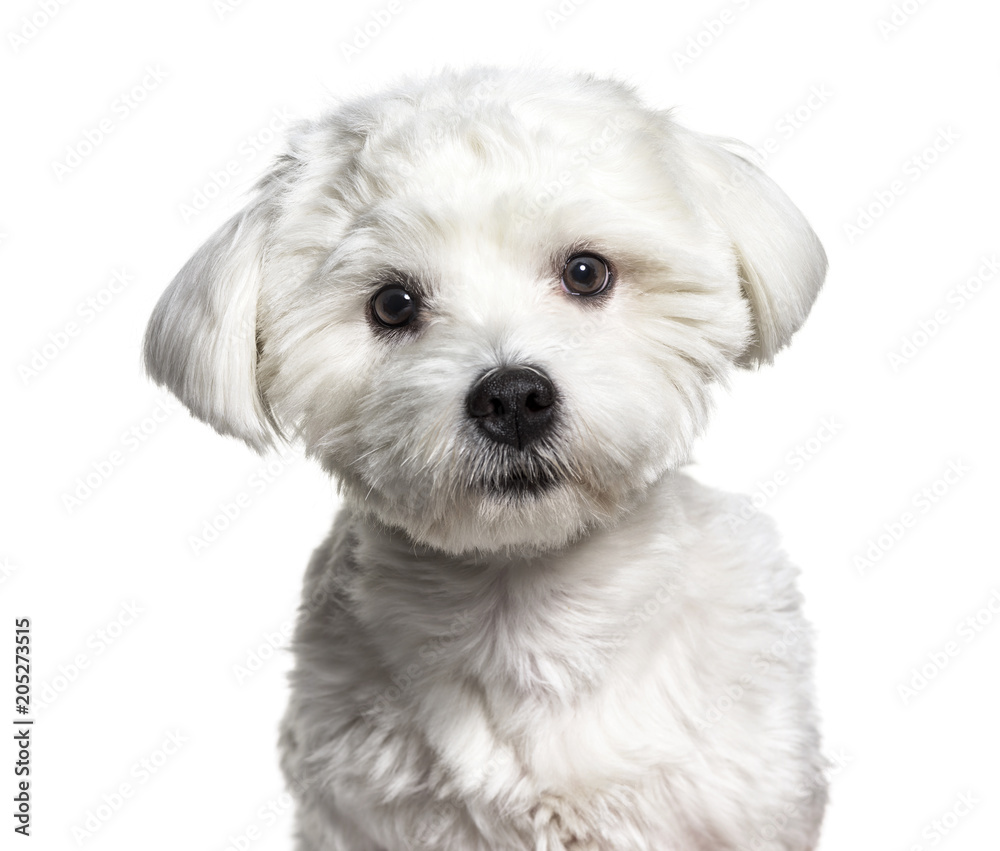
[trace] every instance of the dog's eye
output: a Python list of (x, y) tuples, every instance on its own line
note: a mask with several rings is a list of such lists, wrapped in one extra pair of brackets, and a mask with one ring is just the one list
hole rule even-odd
[(410, 324), (416, 318), (418, 307), (417, 300), (414, 295), (398, 284), (392, 284), (384, 287), (373, 296), (371, 303), (372, 314), (378, 323), (386, 327), (395, 328)]
[(564, 291), (572, 295), (585, 296), (593, 296), (605, 291), (611, 283), (611, 275), (608, 263), (597, 255), (591, 254), (578, 254), (571, 257), (565, 265), (562, 274), (562, 284)]

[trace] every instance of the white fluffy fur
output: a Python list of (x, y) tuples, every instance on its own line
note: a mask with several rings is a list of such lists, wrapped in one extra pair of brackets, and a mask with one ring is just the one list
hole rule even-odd
[[(768, 523), (757, 517), (734, 533), (723, 518), (741, 513), (735, 498), (708, 491), (678, 472), (707, 417), (710, 387), (739, 366), (768, 362), (802, 323), (823, 280), (826, 260), (816, 236), (787, 197), (731, 144), (691, 133), (614, 81), (544, 72), (477, 69), (403, 84), (294, 129), (287, 149), (245, 210), (222, 228), (182, 270), (154, 311), (145, 344), (148, 371), (212, 426), (261, 450), (278, 435), (296, 438), (340, 481), (346, 507), (310, 565), (295, 645), (297, 663), (282, 740), (284, 770), (298, 799), (299, 847), (305, 851), (396, 851), (400, 849), (666, 850), (813, 849), (826, 799), (810, 686), (810, 640), (789, 566)], [(559, 390), (558, 427), (519, 464), (557, 472), (558, 485), (535, 494), (497, 494), (481, 484), (511, 454), (483, 439), (464, 407), (476, 377), (498, 364), (542, 367)], [(368, 303), (390, 269), (420, 283), (423, 295), (419, 327), (396, 335), (381, 334), (368, 318)], [(581, 248), (599, 252), (615, 265), (612, 295), (590, 304), (562, 292), (558, 277), (568, 254)]]

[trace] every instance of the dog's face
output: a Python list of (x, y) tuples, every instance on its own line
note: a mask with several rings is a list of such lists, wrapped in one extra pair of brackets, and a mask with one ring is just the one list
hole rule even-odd
[(300, 126), (251, 205), (218, 232), (180, 272), (152, 318), (145, 347), (149, 372), (215, 428), (261, 448), (277, 430), (302, 437), (308, 451), (340, 480), (347, 501), (423, 544), (453, 552), (546, 548), (565, 544), (584, 530), (616, 520), (664, 472), (682, 462), (706, 418), (709, 386), (737, 366), (768, 361), (802, 322), (822, 281), (826, 260), (815, 236), (789, 200), (760, 172), (713, 140), (691, 134), (617, 84), (589, 79), (482, 70), (411, 85), (350, 104), (323, 121)]

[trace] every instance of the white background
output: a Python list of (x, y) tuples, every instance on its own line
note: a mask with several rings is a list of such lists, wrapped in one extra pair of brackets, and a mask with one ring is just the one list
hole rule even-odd
[[(336, 502), (334, 487), (294, 453), (262, 460), (189, 417), (142, 376), (138, 351), (145, 322), (162, 289), (205, 237), (238, 208), (248, 186), (277, 148), (267, 126), (408, 73), (455, 63), (535, 61), (620, 75), (694, 129), (737, 137), (765, 150), (767, 169), (803, 209), (828, 248), (831, 274), (806, 326), (771, 368), (740, 376), (696, 452), (696, 473), (709, 484), (750, 493), (776, 519), (796, 563), (818, 637), (818, 686), (828, 750), (846, 764), (835, 775), (822, 849), (995, 849), (1000, 829), (1000, 573), (996, 548), (998, 273), (968, 282), (1000, 249), (997, 206), (1000, 8), (982, 0), (911, 2), (894, 14), (891, 2), (710, 1), (675, 4), (623, 0), (549, 4), (401, 0), (387, 27), (347, 61), (343, 47), (384, 2), (70, 2), (47, 15), (41, 2), (15, 0), (0, 13), (2, 102), (0, 229), (3, 466), (0, 493), (0, 632), (10, 648), (15, 616), (32, 618), (34, 688), (33, 835), (25, 847), (274, 849), (289, 848), (291, 819), (277, 766), (275, 742), (290, 658), (269, 645), (285, 642), (307, 557), (327, 530)], [(0, 767), (4, 846), (12, 832), (13, 750), (7, 733)], [(239, 498), (245, 505), (218, 539), (195, 554), (191, 541)], [(0, 671), (0, 723), (13, 717), (13, 653)], [(111, 130), (69, 171), (70, 148), (84, 149), (104, 118)], [(933, 678), (907, 696), (898, 690), (925, 664)], [(968, 815), (953, 814), (961, 794), (979, 801)], [(237, 173), (220, 191), (216, 175), (231, 160)], [(201, 192), (214, 196), (195, 215), (184, 215)], [(939, 311), (935, 334), (920, 328)], [(109, 287), (119, 269), (131, 283)]]

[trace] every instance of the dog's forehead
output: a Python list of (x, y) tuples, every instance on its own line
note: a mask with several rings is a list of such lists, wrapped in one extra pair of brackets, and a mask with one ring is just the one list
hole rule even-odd
[[(667, 224), (681, 246), (693, 244), (686, 208), (674, 185), (674, 173), (663, 159), (668, 140), (662, 115), (646, 110), (629, 90), (601, 81), (578, 81), (567, 87), (509, 85), (503, 79), (498, 87), (460, 89), (433, 87), (424, 92), (372, 99), (336, 114), (312, 139), (300, 158), (313, 179), (303, 184), (301, 210), (335, 210), (325, 269), (339, 279), (355, 282), (352, 292), (362, 298), (372, 282), (398, 271), (422, 283), (425, 291), (439, 297), (439, 306), (457, 306), (464, 297), (488, 301), (537, 295), (540, 281), (558, 280), (562, 266), (575, 251), (590, 250), (611, 258), (621, 268), (633, 261), (644, 262)], [(303, 235), (318, 232), (301, 213), (287, 227)]]
[(483, 202), (506, 199), (524, 205), (540, 194), (563, 195), (574, 187), (618, 181), (642, 169), (642, 162), (652, 154), (647, 129), (651, 116), (628, 90), (607, 82), (582, 79), (549, 83), (502, 78), (500, 82), (461, 80), (375, 101), (346, 115), (352, 137), (362, 140), (350, 159), (349, 173), (367, 185), (374, 201), (393, 195), (423, 198), (444, 208), (451, 202), (466, 206), (478, 196)]
[(443, 97), (432, 102), (390, 106), (369, 122), (364, 140), (349, 162), (355, 217), (387, 242), (452, 251), (456, 246), (490, 243), (507, 251), (584, 240), (597, 234), (613, 208), (649, 199), (651, 183), (662, 177), (651, 135), (643, 132), (649, 116), (627, 101), (617, 106), (607, 98), (592, 104), (587, 98), (547, 98), (540, 95), (520, 100), (490, 92), (490, 96), (471, 102)]

